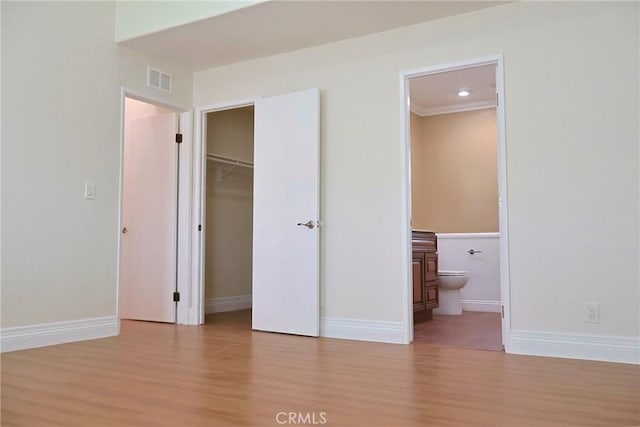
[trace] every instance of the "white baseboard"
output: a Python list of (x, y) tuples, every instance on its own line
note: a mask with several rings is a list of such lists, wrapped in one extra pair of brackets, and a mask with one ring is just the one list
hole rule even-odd
[(25, 326), (4, 328), (0, 329), (0, 352), (7, 352), (53, 345), (115, 336), (119, 334), (119, 323), (116, 316), (103, 317)]
[(465, 299), (461, 299), (463, 311), (482, 312), (492, 312), (501, 313), (501, 301), (481, 300)]
[(205, 314), (233, 311), (252, 308), (252, 295), (248, 295), (244, 295), (228, 297), (223, 297), (207, 299), (205, 302)]
[(403, 337), (404, 333), (404, 324), (401, 322), (379, 321), (370, 321), (336, 318), (322, 318), (320, 322), (320, 336), (324, 337), (378, 342), (391, 343), (404, 343)]
[(569, 334), (512, 330), (509, 335), (505, 348), (507, 353), (526, 355), (531, 355), (592, 360), (623, 363), (640, 364), (640, 338)]

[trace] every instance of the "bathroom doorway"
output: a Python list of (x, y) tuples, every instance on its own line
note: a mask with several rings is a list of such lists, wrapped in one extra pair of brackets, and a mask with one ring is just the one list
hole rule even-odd
[(408, 200), (409, 222), (407, 242), (411, 253), (410, 274), (410, 334), (415, 342), (488, 350), (504, 351), (503, 329), (505, 322), (503, 315), (504, 287), (508, 287), (505, 262), (506, 250), (506, 199), (505, 194), (503, 112), (500, 102), (501, 84), (501, 58), (441, 67), (404, 74), (406, 124)]

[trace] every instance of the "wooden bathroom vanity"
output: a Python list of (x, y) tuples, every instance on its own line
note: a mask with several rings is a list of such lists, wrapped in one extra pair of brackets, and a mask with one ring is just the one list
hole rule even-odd
[(437, 277), (438, 267), (437, 238), (434, 232), (418, 230), (413, 230), (412, 235), (412, 260), (413, 282), (413, 293), (414, 323), (432, 319), (432, 310), (438, 307), (438, 294)]

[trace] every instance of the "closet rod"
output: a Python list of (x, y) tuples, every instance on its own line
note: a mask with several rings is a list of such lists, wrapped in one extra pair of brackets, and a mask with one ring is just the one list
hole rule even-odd
[(207, 153), (207, 159), (215, 162), (232, 165), (244, 167), (253, 168), (253, 163), (242, 160), (235, 159), (218, 155)]

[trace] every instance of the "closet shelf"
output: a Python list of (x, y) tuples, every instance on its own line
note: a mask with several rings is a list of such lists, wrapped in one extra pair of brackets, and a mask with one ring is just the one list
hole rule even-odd
[(223, 156), (207, 153), (206, 157), (208, 161), (211, 161), (224, 164), (249, 168), (253, 168), (254, 167), (252, 162), (241, 160)]

